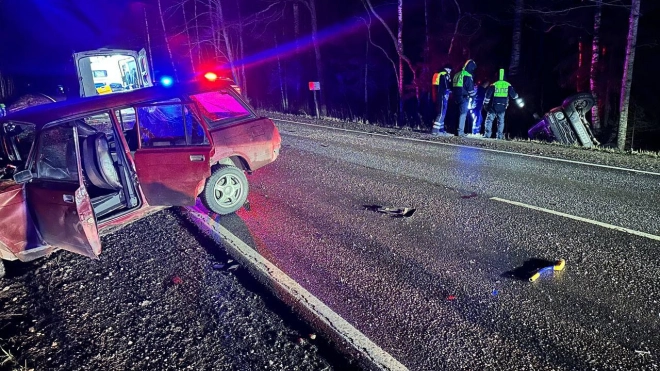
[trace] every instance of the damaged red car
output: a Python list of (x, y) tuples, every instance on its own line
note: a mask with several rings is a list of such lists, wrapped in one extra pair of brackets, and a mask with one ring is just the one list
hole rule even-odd
[[(29, 261), (62, 249), (94, 258), (102, 251), (98, 232), (125, 224), (163, 207), (193, 205), (198, 197), (212, 211), (222, 215), (233, 213), (245, 203), (248, 192), (247, 174), (273, 162), (278, 156), (282, 139), (271, 119), (260, 118), (231, 86), (231, 82), (219, 79), (169, 86), (155, 86), (127, 92), (36, 106), (12, 114), (0, 120), (0, 258), (6, 260)], [(0, 273), (4, 272), (0, 259)]]

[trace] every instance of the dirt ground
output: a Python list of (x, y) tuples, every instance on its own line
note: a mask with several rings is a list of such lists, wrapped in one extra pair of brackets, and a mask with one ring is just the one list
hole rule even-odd
[(59, 252), (33, 263), (7, 263), (7, 275), (0, 284), (0, 370), (269, 370), (319, 370), (346, 369), (347, 363), (275, 298), (264, 292), (242, 267), (233, 262), (221, 248), (195, 231), (177, 209), (167, 209), (102, 238), (104, 250), (99, 261), (66, 252)]

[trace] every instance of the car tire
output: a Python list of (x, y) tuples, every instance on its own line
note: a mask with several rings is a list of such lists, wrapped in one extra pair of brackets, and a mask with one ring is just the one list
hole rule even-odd
[(221, 215), (226, 215), (234, 213), (242, 207), (246, 201), (249, 189), (247, 178), (244, 171), (234, 166), (220, 165), (207, 180), (204, 188), (200, 196), (201, 202), (211, 211)]

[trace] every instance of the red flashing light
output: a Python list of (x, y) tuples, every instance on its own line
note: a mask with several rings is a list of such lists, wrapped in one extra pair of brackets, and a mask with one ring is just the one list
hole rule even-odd
[(212, 72), (207, 72), (204, 76), (207, 80), (212, 82), (217, 80), (218, 79), (218, 75)]

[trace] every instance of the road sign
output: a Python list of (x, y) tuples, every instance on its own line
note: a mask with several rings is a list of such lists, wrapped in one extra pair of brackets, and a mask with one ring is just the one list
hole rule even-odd
[(320, 86), (320, 82), (309, 82), (309, 90), (312, 91), (317, 91), (321, 90)]

